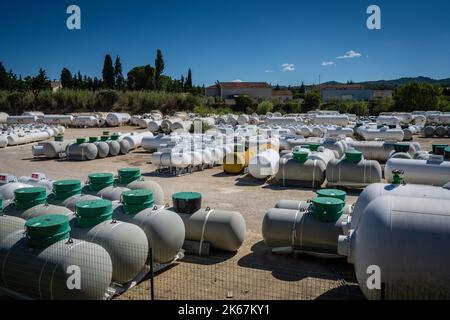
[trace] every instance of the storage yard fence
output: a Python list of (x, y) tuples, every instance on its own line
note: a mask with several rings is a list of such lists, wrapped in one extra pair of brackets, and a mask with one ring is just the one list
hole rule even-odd
[[(25, 299), (32, 297), (40, 299), (103, 299), (142, 300), (185, 299), (189, 300), (206, 299), (210, 300), (221, 299), (241, 300), (248, 299), (363, 299), (351, 268), (343, 261), (321, 264), (320, 269), (314, 270), (314, 265), (319, 263), (310, 257), (295, 259), (288, 257), (293, 267), (270, 261), (258, 261), (258, 257), (247, 256), (239, 257), (216, 252), (212, 255), (205, 256), (191, 255), (181, 251), (176, 259), (165, 263), (151, 262), (153, 256), (161, 256), (165, 253), (154, 253), (150, 250), (146, 256), (148, 246), (140, 246), (122, 241), (109, 242), (107, 247), (88, 242), (71, 238), (61, 239), (62, 229), (56, 239), (47, 238), (42, 234), (20, 231), (7, 237), (0, 248), (0, 299), (8, 298)], [(127, 252), (129, 260), (117, 261), (119, 255), (107, 254), (113, 252)], [(147, 257), (144, 267), (139, 266), (138, 257)]]

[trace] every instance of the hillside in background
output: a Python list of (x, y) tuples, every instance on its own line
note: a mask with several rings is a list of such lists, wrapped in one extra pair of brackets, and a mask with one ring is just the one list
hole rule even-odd
[[(450, 87), (450, 78), (438, 80), (427, 77), (406, 77), (393, 80), (379, 80), (375, 81), (355, 82), (357, 84), (361, 84), (365, 85), (368, 89), (379, 89), (392, 90), (401, 85), (409, 83), (429, 83), (435, 85), (446, 87)], [(346, 84), (334, 81), (329, 81), (321, 84), (335, 85), (340, 84)], [(295, 86), (290, 89), (298, 89), (300, 86)], [(306, 85), (306, 88), (310, 88), (314, 85)], [(286, 87), (280, 87), (281, 88), (288, 88)]]

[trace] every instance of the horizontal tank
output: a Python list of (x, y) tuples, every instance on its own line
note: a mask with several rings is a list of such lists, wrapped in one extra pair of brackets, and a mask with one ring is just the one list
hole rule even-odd
[(246, 227), (245, 221), (240, 212), (220, 210), (214, 210), (208, 209), (200, 209), (192, 214), (178, 213), (182, 220), (183, 220), (186, 232), (186, 240), (205, 242), (209, 242), (213, 248), (226, 251), (235, 252), (241, 247), (245, 239)]
[(353, 188), (363, 188), (373, 183), (381, 182), (382, 176), (382, 172), (380, 164), (376, 161), (363, 159), (362, 154), (354, 150), (348, 150), (344, 158), (337, 160), (330, 160), (326, 168), (326, 173), (327, 185), (332, 186), (339, 186)]
[[(26, 237), (22, 231), (11, 234), (0, 242), (0, 286), (4, 288), (29, 298), (43, 300), (100, 300), (105, 298), (112, 276), (112, 264), (109, 254), (100, 245), (74, 239), (69, 242), (67, 238), (43, 247), (30, 247), (30, 238)], [(79, 272), (80, 284), (74, 283), (73, 279), (74, 272)]]
[(406, 183), (439, 186), (443, 186), (449, 182), (450, 182), (450, 162), (439, 159), (434, 159), (430, 158), (429, 160), (405, 159), (391, 159), (386, 163), (384, 171), (385, 175), (385, 179), (389, 182), (393, 182), (394, 175), (392, 173), (393, 171), (398, 170), (402, 171), (402, 178)]
[(136, 213), (130, 214), (124, 211), (123, 206), (119, 205), (114, 209), (113, 218), (117, 220), (133, 224), (139, 226), (145, 233), (147, 237), (149, 246), (152, 250), (153, 258), (155, 262), (164, 263), (169, 262), (175, 258), (181, 249), (185, 238), (185, 230), (184, 225), (180, 218), (176, 213), (158, 207), (145, 209)]
[(113, 281), (121, 284), (129, 282), (137, 276), (144, 268), (148, 254), (148, 243), (146, 235), (142, 229), (133, 224), (112, 220), (112, 203), (107, 200), (86, 200), (77, 203), (77, 216), (73, 215), (70, 220), (71, 234), (73, 238), (98, 244), (106, 250), (111, 258), (113, 270), (112, 277)]
[[(348, 261), (354, 264), (356, 276), (361, 289), (366, 298), (375, 300), (386, 299), (398, 300), (403, 299), (413, 300), (422, 299), (450, 299), (450, 293), (448, 289), (450, 285), (449, 257), (446, 253), (450, 243), (450, 215), (448, 209), (450, 205), (450, 200), (414, 197), (380, 196), (369, 203), (356, 230), (349, 235), (339, 237), (339, 252), (348, 257)], [(371, 266), (379, 267), (380, 283), (384, 285), (377, 288), (368, 289), (367, 282), (374, 271), (369, 271)]]

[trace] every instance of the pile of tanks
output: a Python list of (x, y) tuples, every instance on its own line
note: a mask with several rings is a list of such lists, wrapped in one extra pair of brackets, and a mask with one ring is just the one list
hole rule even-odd
[(55, 125), (69, 127), (69, 126), (86, 128), (87, 127), (105, 127), (103, 126), (116, 127), (126, 125), (130, 123), (131, 117), (128, 113), (118, 113), (114, 112), (108, 113), (96, 113), (74, 114), (63, 115), (55, 114), (44, 114), (41, 112), (26, 112), (19, 116), (10, 116), (4, 113), (0, 114), (0, 123), (4, 122), (11, 125), (22, 124), (38, 124)]
[[(336, 189), (322, 189), (317, 191), (318, 196), (308, 201), (281, 200), (265, 214), (262, 225), (262, 234), (265, 244), (276, 254), (288, 254), (295, 253), (306, 254), (321, 258), (347, 259), (354, 267), (357, 280), (364, 295), (369, 299), (450, 299), (449, 257), (443, 253), (450, 244), (450, 215), (447, 208), (450, 204), (450, 187), (436, 187), (424, 185), (404, 183), (401, 177), (391, 184), (374, 183), (365, 188), (354, 204), (346, 204), (346, 192)], [(374, 284), (372, 279), (375, 272), (379, 273), (379, 281)]]
[(108, 131), (104, 131), (101, 137), (79, 138), (75, 140), (65, 140), (63, 136), (55, 137), (55, 141), (45, 141), (33, 146), (32, 151), (34, 157), (41, 157), (49, 159), (62, 158), (72, 161), (82, 161), (91, 160), (126, 154), (140, 147), (142, 139), (147, 136), (154, 136), (149, 132), (114, 133), (112, 134)]
[[(206, 255), (212, 249), (236, 252), (244, 241), (246, 228), (244, 219), (239, 212), (201, 208), (201, 194), (194, 192), (183, 192), (172, 195), (173, 207), (165, 204), (164, 192), (157, 183), (142, 178), (139, 168), (121, 168), (116, 176), (112, 173), (89, 173), (86, 183), (76, 180), (49, 181), (43, 174), (37, 173), (19, 183), (12, 175), (1, 175), (4, 179), (0, 186), (0, 291), (13, 297), (39, 299), (108, 299), (127, 290), (143, 279), (151, 269), (149, 264), (154, 263), (157, 271), (183, 256), (183, 247), (187, 252), (197, 255)], [(79, 283), (71, 277), (79, 272)]]
[(4, 148), (8, 146), (14, 146), (32, 143), (46, 140), (52, 137), (55, 137), (64, 134), (65, 130), (64, 126), (53, 126), (41, 124), (18, 124), (16, 125), (0, 124), (0, 148)]

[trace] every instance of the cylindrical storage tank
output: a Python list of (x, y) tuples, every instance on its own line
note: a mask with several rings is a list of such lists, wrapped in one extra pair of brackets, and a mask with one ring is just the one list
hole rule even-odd
[(7, 121), (8, 116), (9, 116), (8, 114), (4, 112), (0, 112), (0, 123), (6, 123)]
[[(29, 220), (26, 225), (27, 235), (23, 236), (23, 231), (13, 233), (0, 242), (0, 286), (7, 289), (33, 299), (50, 300), (100, 300), (104, 298), (112, 278), (112, 265), (110, 255), (100, 245), (74, 239), (69, 240), (70, 228), (67, 217), (61, 216), (46, 216)], [(80, 273), (77, 281), (72, 277), (76, 271)]]
[(436, 126), (435, 133), (436, 135), (441, 138), (445, 137), (448, 133), (447, 132), (447, 128), (443, 126), (438, 126), (437, 128)]
[(82, 138), (78, 138), (76, 143), (74, 143), (70, 144), (67, 148), (67, 158), (70, 160), (79, 161), (92, 160), (96, 158), (98, 154), (98, 150), (96, 146), (92, 143), (86, 143), (86, 139)]
[(0, 186), (0, 197), (4, 200), (14, 199), (14, 194), (17, 189), (26, 188), (31, 187), (31, 185), (18, 182), (11, 182), (4, 185)]
[(336, 210), (339, 216), (336, 221), (325, 222), (320, 220), (315, 217), (309, 206), (307, 210), (298, 210), (280, 209), (274, 208), (269, 210), (265, 215), (262, 224), (262, 234), (265, 244), (270, 247), (288, 247), (294, 250), (321, 257), (328, 258), (340, 257), (337, 252), (338, 237), (344, 234), (342, 225), (349, 216), (343, 214), (342, 200), (334, 199), (341, 202)]
[(400, 120), (398, 117), (392, 116), (378, 116), (376, 120), (377, 125), (393, 125), (397, 126), (400, 125)]
[(41, 145), (35, 145), (33, 146), (32, 147), (32, 155), (35, 157), (43, 156), (45, 154), (44, 151), (44, 147)]
[(279, 162), (280, 158), (278, 152), (272, 149), (269, 149), (256, 155), (251, 158), (249, 162), (249, 167), (248, 165), (250, 175), (257, 179), (264, 179), (272, 176), (278, 172), (279, 166)]
[(443, 186), (449, 182), (450, 182), (450, 162), (430, 158), (429, 160), (391, 159), (386, 163), (384, 172), (386, 181), (391, 182), (393, 181), (393, 175), (392, 173), (394, 170), (403, 171), (403, 178), (407, 183), (439, 186)]
[(108, 144), (109, 150), (109, 155), (112, 156), (116, 156), (120, 153), (121, 149), (121, 146), (119, 142), (114, 140), (106, 140), (108, 141), (104, 141)]
[(148, 130), (153, 133), (158, 133), (156, 132), (160, 131), (161, 122), (163, 122), (160, 120), (153, 120), (149, 122), (148, 123)]
[(97, 194), (97, 196), (103, 199), (109, 200), (112, 201), (117, 201), (121, 200), (121, 196), (124, 191), (126, 191), (130, 190), (130, 189), (123, 187), (118, 187), (110, 186), (100, 190)]
[(70, 115), (44, 115), (42, 121), (46, 124), (58, 125), (62, 125), (66, 126), (72, 124), (74, 117)]
[(423, 127), (426, 123), (426, 117), (423, 115), (416, 115), (413, 120), (414, 124), (418, 126)]
[(326, 168), (326, 174), (327, 184), (330, 186), (336, 186), (360, 188), (365, 187), (370, 184), (380, 182), (382, 178), (382, 172), (380, 164), (376, 161), (363, 159), (362, 153), (355, 150), (347, 150), (345, 158), (338, 160), (330, 160)]
[(76, 116), (73, 121), (72, 124), (73, 126), (80, 127), (95, 127), (99, 126), (99, 120), (97, 117), (93, 116)]
[(101, 140), (100, 142), (98, 137), (90, 137), (89, 139), (89, 143), (91, 143), (95, 145), (97, 149), (97, 157), (100, 158), (104, 158), (108, 156), (109, 154), (109, 147), (107, 143), (102, 141)]
[(0, 148), (5, 148), (8, 144), (8, 140), (6, 136), (7, 135), (1, 135), (0, 133)]
[[(447, 211), (450, 205), (450, 200), (435, 199), (416, 197), (403, 197), (381, 196), (372, 201), (366, 208), (356, 231), (349, 236), (339, 236), (339, 252), (347, 256), (349, 261), (354, 264), (356, 276), (361, 289), (367, 299), (406, 299), (410, 300), (421, 299), (450, 299), (450, 293), (448, 289), (450, 286), (449, 255), (444, 253), (450, 245), (450, 216)], [(367, 283), (374, 272), (368, 272), (370, 266), (377, 266), (381, 271), (379, 275), (383, 290), (376, 288), (369, 289)]]
[(178, 213), (184, 223), (186, 232), (186, 240), (205, 242), (209, 242), (212, 248), (233, 252), (237, 251), (241, 246), (245, 239), (246, 226), (245, 221), (241, 214), (238, 212), (232, 211), (218, 210), (206, 208), (207, 209), (200, 209), (192, 214), (184, 213)]
[(0, 243), (4, 239), (11, 234), (16, 232), (19, 231), (24, 230), (25, 226), (25, 220), (17, 217), (12, 216), (4, 215), (0, 212)]
[(439, 199), (450, 199), (450, 190), (442, 187), (436, 187), (425, 185), (407, 184), (389, 184), (375, 183), (377, 184), (372, 184), (365, 188), (356, 201), (353, 211), (351, 221), (351, 228), (356, 229), (360, 221), (365, 209), (370, 202), (375, 199), (382, 196), (387, 195), (398, 197), (432, 198)]
[(316, 115), (313, 119), (313, 123), (317, 125), (333, 125), (345, 127), (348, 125), (349, 119), (347, 115)]
[(163, 263), (169, 262), (174, 259), (181, 249), (185, 238), (185, 230), (183, 222), (176, 213), (156, 207), (148, 208), (137, 213), (129, 213), (125, 211), (123, 206), (119, 206), (114, 209), (113, 218), (119, 221), (127, 222), (139, 226), (145, 233), (147, 237), (149, 246), (152, 251), (153, 260), (156, 262)]
[(127, 154), (130, 150), (130, 146), (128, 141), (123, 139), (119, 139), (120, 137), (120, 135), (116, 134), (114, 134), (110, 136), (112, 142), (117, 146), (118, 143), (119, 145), (119, 154), (123, 154), (121, 155)]
[(148, 254), (148, 240), (143, 230), (136, 225), (112, 220), (112, 214), (113, 210), (111, 201), (105, 200), (95, 200), (91, 201), (80, 201), (76, 204), (77, 210), (76, 209), (77, 216), (71, 220), (71, 236), (76, 239), (84, 240), (89, 242), (98, 244), (108, 252), (111, 258), (113, 271), (112, 274), (112, 280), (121, 284), (126, 283), (135, 278), (144, 267)]
[(27, 116), (23, 115), (25, 116), (8, 116), (6, 120), (7, 123), (10, 124), (35, 124), (38, 119), (38, 117), (33, 115)]
[(44, 142), (42, 143), (44, 155), (48, 158), (51, 159), (55, 158), (59, 158), (60, 154), (65, 153), (66, 149), (70, 142), (68, 141), (47, 141), (49, 142)]
[(423, 130), (423, 135), (424, 137), (429, 138), (433, 137), (435, 134), (435, 127), (431, 126), (426, 126)]
[(145, 180), (139, 179), (128, 184), (126, 187), (131, 190), (140, 189), (150, 190), (152, 192), (155, 206), (156, 205), (163, 205), (165, 204), (164, 200), (165, 200), (164, 192), (160, 185), (156, 182), (155, 181)]
[(240, 125), (248, 124), (250, 119), (248, 115), (242, 114), (243, 115), (239, 115), (237, 119), (237, 123)]
[(223, 161), (223, 168), (226, 173), (236, 174), (240, 173), (247, 167), (250, 160), (254, 154), (254, 150), (249, 149), (243, 152), (244, 148), (240, 148), (236, 149), (236, 146), (234, 152), (225, 154)]
[(154, 120), (150, 119), (143, 118), (141, 119), (136, 119), (136, 125), (143, 129), (146, 128), (148, 128), (148, 124)]
[(108, 113), (106, 117), (106, 123), (110, 126), (114, 127), (115, 126), (120, 126), (125, 124), (129, 122), (131, 117), (130, 116), (129, 114), (125, 113)]
[(413, 135), (412, 131), (408, 128), (407, 129), (403, 129), (404, 136), (403, 141), (412, 141), (413, 139)]
[(321, 161), (309, 159), (309, 152), (302, 150), (294, 151), (291, 156), (287, 156), (280, 159), (279, 164), (279, 169), (275, 177), (275, 179), (283, 186), (319, 188), (324, 182), (326, 165)]

